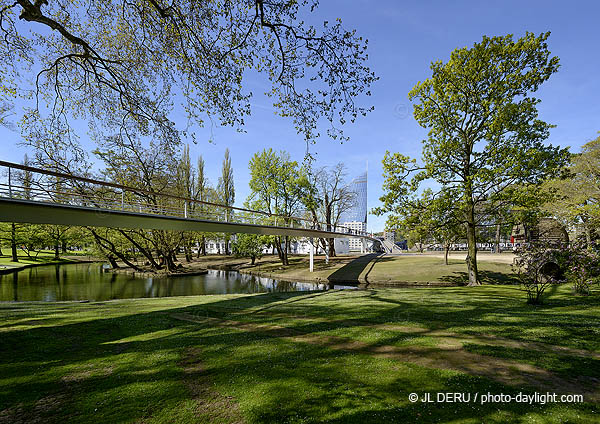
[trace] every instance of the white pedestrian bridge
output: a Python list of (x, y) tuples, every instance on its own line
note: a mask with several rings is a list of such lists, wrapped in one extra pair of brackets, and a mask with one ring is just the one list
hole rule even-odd
[(0, 167), (4, 168), (0, 185), (0, 221), (20, 223), (163, 230), (232, 233), (245, 233), (315, 238), (357, 237), (378, 242), (371, 234), (354, 230), (338, 225), (334, 226), (312, 220), (306, 217), (287, 216), (208, 202), (167, 192), (168, 188), (160, 192), (79, 176), (4, 161), (0, 161)]

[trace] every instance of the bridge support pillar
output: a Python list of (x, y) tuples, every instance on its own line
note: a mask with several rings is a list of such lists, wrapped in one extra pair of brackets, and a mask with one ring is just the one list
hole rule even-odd
[(309, 239), (310, 245), (310, 251), (309, 255), (310, 257), (309, 262), (309, 266), (310, 272), (313, 272), (314, 270), (314, 249), (313, 238), (311, 238)]
[(361, 254), (367, 253), (366, 252), (366, 246), (365, 239), (363, 238), (361, 238)]

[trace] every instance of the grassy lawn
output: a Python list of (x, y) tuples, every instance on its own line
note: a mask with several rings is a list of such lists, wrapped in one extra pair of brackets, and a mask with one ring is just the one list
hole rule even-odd
[[(449, 265), (445, 265), (443, 257), (425, 254), (397, 255), (374, 255), (356, 256), (342, 255), (331, 259), (329, 264), (325, 263), (325, 257), (316, 257), (315, 262), (315, 269), (313, 273), (308, 273), (309, 259), (305, 256), (290, 256), (290, 266), (282, 266), (276, 256), (268, 256), (261, 259), (252, 267), (247, 259), (222, 256), (208, 256), (197, 259), (207, 266), (228, 266), (235, 269), (269, 274), (276, 278), (292, 280), (303, 279), (338, 282), (356, 282), (378, 284), (397, 283), (395, 284), (435, 283), (461, 284), (467, 282), (466, 264), (463, 258), (450, 258)], [(517, 282), (511, 267), (512, 254), (507, 253), (498, 257), (482, 254), (479, 262), (480, 278), (485, 283), (496, 283), (509, 284)]]
[[(596, 288), (591, 297), (572, 297), (569, 287), (559, 287), (541, 307), (526, 306), (524, 293), (514, 286), (486, 286), (478, 287), (444, 287), (207, 296), (115, 301), (100, 303), (0, 303), (0, 423), (63, 422), (142, 422), (146, 423), (233, 422), (261, 423), (340, 422), (565, 423), (597, 423), (600, 398), (600, 291)], [(473, 400), (465, 403), (411, 403), (407, 396), (413, 392), (420, 395), (452, 392), (486, 394), (550, 393), (584, 394), (585, 403), (483, 403)]]
[(41, 251), (38, 255), (32, 254), (31, 258), (29, 257), (20, 250), (18, 251), (18, 255), (19, 262), (12, 262), (12, 256), (6, 254), (7, 252), (10, 253), (10, 248), (4, 247), (2, 249), (4, 255), (0, 255), (0, 267), (11, 268), (18, 268), (24, 265), (39, 264), (49, 264), (65, 262), (69, 262), (69, 257), (78, 256), (85, 256), (80, 252), (69, 252), (62, 254), (61, 252), (61, 259), (55, 260), (53, 251)]

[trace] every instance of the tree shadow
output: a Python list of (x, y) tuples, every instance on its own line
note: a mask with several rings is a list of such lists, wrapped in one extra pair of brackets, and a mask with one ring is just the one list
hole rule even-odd
[[(177, 365), (177, 357), (187, 347), (196, 347), (206, 366), (205, 374), (228, 396), (257, 396), (247, 413), (254, 422), (282, 422), (300, 417), (327, 422), (367, 422), (376, 420), (403, 422), (490, 418), (489, 422), (519, 422), (532, 412), (542, 413), (552, 407), (511, 404), (411, 404), (406, 401), (409, 392), (485, 392), (506, 393), (516, 390), (485, 378), (440, 371), (409, 365), (409, 374), (404, 364), (369, 358), (368, 354), (334, 350), (325, 345), (310, 345), (294, 342), (269, 329), (246, 331), (211, 326), (210, 320), (200, 324), (174, 320), (171, 315), (177, 313), (226, 319), (269, 322), (279, 313), (288, 318), (290, 327), (305, 334), (363, 326), (369, 323), (409, 322), (427, 329), (449, 328), (475, 322), (509, 338), (528, 338), (523, 332), (523, 322), (529, 330), (544, 329), (551, 325), (557, 329), (555, 339), (549, 338), (547, 343), (560, 343), (564, 340), (588, 340), (584, 348), (590, 348), (590, 325), (598, 319), (594, 314), (577, 314), (578, 322), (551, 307), (532, 308), (497, 287), (486, 288), (489, 302), (480, 302), (482, 294), (458, 287), (439, 289), (416, 289), (402, 297), (395, 296), (391, 290), (371, 290), (358, 293), (346, 292), (339, 295), (358, 296), (352, 310), (327, 299), (331, 292), (294, 292), (239, 296), (155, 311), (108, 318), (100, 316), (86, 321), (26, 329), (4, 329), (0, 344), (0, 368), (5, 382), (0, 409), (21, 408), (24, 419), (40, 413), (42, 422), (84, 421), (92, 416), (98, 422), (133, 421), (151, 417), (154, 410), (174, 408), (193, 399), (182, 383), (183, 372)], [(553, 306), (577, 305), (598, 307), (599, 296), (571, 299), (558, 298)], [(67, 393), (58, 408), (39, 411), (40, 401)], [(405, 338), (406, 334), (399, 332), (380, 343), (392, 344)], [(589, 362), (581, 360), (573, 367), (565, 365), (565, 374), (587, 366)], [(446, 304), (436, 297), (458, 295), (456, 304)], [(390, 377), (372, 379), (368, 373), (381, 372), (383, 366)], [(143, 391), (160, 381), (160, 390), (148, 396)], [(590, 405), (569, 406), (587, 416)], [(86, 364), (98, 364), (99, 368), (89, 375), (85, 371)], [(367, 368), (363, 371), (356, 364), (356, 355), (361, 355), (360, 363)], [(65, 381), (63, 372), (71, 372), (76, 376)], [(506, 414), (494, 421), (497, 409)], [(317, 317), (330, 317), (327, 321), (313, 322)], [(589, 370), (591, 376), (597, 377), (597, 367)], [(306, 315), (296, 315), (302, 309)], [(499, 319), (500, 315), (513, 319)]]
[[(494, 271), (480, 270), (478, 271), (480, 282), (487, 285), (519, 285), (520, 281), (516, 274), (508, 274)], [(440, 281), (449, 282), (458, 285), (466, 285), (468, 282), (468, 276), (467, 272), (461, 271), (457, 271), (452, 274), (440, 277)]]

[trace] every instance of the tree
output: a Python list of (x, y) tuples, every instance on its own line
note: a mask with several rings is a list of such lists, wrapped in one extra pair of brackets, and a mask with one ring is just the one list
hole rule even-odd
[(66, 250), (66, 246), (71, 228), (67, 226), (51, 225), (45, 225), (41, 227), (40, 232), (44, 235), (46, 239), (53, 248), (54, 252), (54, 259), (56, 260), (60, 259), (61, 249), (63, 252)]
[[(0, 225), (0, 231), (2, 233), (2, 240), (9, 242), (11, 249), (11, 262), (18, 262), (18, 246), (24, 247), (24, 250), (29, 257), (32, 246), (38, 247), (39, 238), (35, 231), (29, 234), (36, 238), (30, 242), (27, 238), (22, 236), (24, 231), (30, 230), (32, 226), (25, 224), (19, 224), (11, 223)], [(30, 171), (18, 171), (15, 176), (19, 187), (15, 189), (14, 196), (29, 200), (31, 199), (31, 193), (33, 178)], [(28, 156), (25, 154), (22, 164), (26, 166), (30, 165)]]
[[(323, 222), (327, 225), (323, 230), (332, 231), (340, 222), (341, 216), (355, 205), (356, 199), (356, 195), (349, 187), (346, 180), (347, 172), (345, 165), (343, 163), (339, 163), (332, 168), (322, 167), (313, 171), (309, 169), (306, 173), (308, 180), (309, 188), (305, 191), (306, 195), (303, 201), (304, 204), (309, 211), (314, 222)], [(319, 239), (324, 250), (328, 248), (329, 252), (329, 256), (335, 256), (334, 238), (329, 238), (326, 244), (324, 239)]]
[(597, 138), (583, 145), (580, 153), (573, 156), (568, 170), (569, 176), (561, 179), (553, 179), (546, 184), (546, 189), (555, 191), (556, 197), (547, 203), (544, 208), (547, 212), (559, 218), (567, 224), (582, 227), (585, 238), (585, 242), (589, 245), (600, 236), (598, 229), (600, 225), (600, 137)]
[(13, 106), (9, 103), (5, 101), (0, 101), (0, 125), (8, 129), (15, 130), (14, 125), (9, 119), (10, 116), (14, 114), (14, 112), (12, 112)]
[[(196, 178), (195, 171), (192, 165), (190, 156), (189, 145), (186, 145), (183, 150), (179, 164), (177, 179), (179, 195), (184, 198), (189, 199), (195, 199), (197, 190), (196, 185)], [(186, 261), (191, 263), (192, 257), (192, 245), (194, 241), (194, 235), (190, 232), (182, 232), (182, 240)], [(188, 216), (192, 216), (195, 211), (196, 206), (194, 202), (186, 200), (183, 200), (181, 205), (184, 215)]]
[[(53, 240), (49, 238), (50, 234), (46, 229), (51, 226), (29, 224), (20, 224), (18, 228), (17, 236), (17, 244), (20, 250), (26, 254), (29, 259), (33, 259), (37, 257), (42, 250), (53, 243)], [(61, 258), (55, 254), (54, 260)]]
[(568, 252), (568, 268), (565, 273), (567, 280), (573, 283), (573, 289), (576, 294), (585, 295), (591, 294), (590, 287), (595, 281), (597, 283), (600, 276), (600, 245), (597, 243), (590, 244), (586, 242), (584, 243), (573, 243), (566, 249)]
[(406, 201), (424, 182), (436, 187), (435, 192), (453, 199), (453, 207), (460, 216), (465, 229), (468, 248), (467, 262), (469, 285), (480, 285), (477, 269), (477, 213), (484, 205), (491, 208), (520, 200), (512, 196), (512, 188), (516, 186), (538, 186), (547, 178), (555, 176), (567, 160), (568, 150), (545, 145), (551, 126), (538, 118), (537, 104), (541, 101), (530, 95), (558, 69), (559, 58), (551, 57), (546, 42), (549, 32), (538, 36), (528, 33), (514, 42), (512, 35), (500, 37), (485, 37), (471, 48), (461, 48), (453, 51), (447, 63), (439, 61), (431, 63), (432, 77), (414, 86), (408, 96), (419, 103), (414, 104), (414, 117), (421, 126), (429, 129), (428, 137), (423, 142), (423, 158), (420, 164), (403, 155), (386, 152), (383, 162), (385, 175), (383, 205), (377, 212), (400, 212)]
[[(232, 164), (228, 147), (225, 151), (225, 155), (222, 166), (222, 174), (218, 181), (218, 191), (221, 204), (230, 207), (234, 205), (235, 199), (235, 190)], [(231, 209), (228, 208), (224, 210), (225, 215), (225, 219), (228, 223), (231, 220), (233, 213)], [(229, 256), (229, 236), (228, 233), (225, 237), (225, 254)]]
[(18, 257), (18, 246), (21, 239), (21, 235), (23, 228), (23, 224), (7, 223), (0, 223), (0, 241), (9, 244), (11, 249), (11, 262), (19, 262)]
[[(217, 190), (222, 204), (230, 207), (234, 205), (235, 199), (235, 189), (233, 171), (229, 150), (228, 147), (225, 151), (225, 156), (222, 165), (222, 172), (220, 177), (219, 177)], [(229, 209), (226, 209), (226, 221), (229, 221), (232, 213)]]
[[(262, 73), (272, 82), (267, 92), (279, 114), (291, 118), (297, 130), (309, 142), (319, 137), (318, 123), (330, 122), (330, 136), (345, 138), (339, 126), (373, 109), (360, 106), (356, 99), (367, 94), (376, 78), (367, 66), (366, 42), (353, 31), (344, 30), (340, 20), (317, 29), (304, 23), (305, 16), (315, 10), (317, 1), (262, 0), (197, 2), (184, 0), (136, 2), (55, 0), (51, 1), (21, 0), (10, 2), (0, 0), (0, 25), (3, 35), (0, 41), (0, 124), (5, 124), (16, 96), (29, 103), (20, 124), (25, 145), (35, 148), (35, 164), (40, 167), (93, 178), (93, 163), (79, 141), (74, 121), (78, 119), (89, 123), (88, 134), (99, 147), (97, 154), (103, 161), (112, 155), (118, 163), (104, 174), (117, 182), (136, 182), (140, 188), (161, 192), (175, 181), (166, 174), (150, 174), (144, 163), (153, 161), (152, 152), (161, 152), (165, 159), (174, 158), (183, 138), (196, 139), (192, 128), (208, 122), (241, 129), (251, 110), (251, 93), (246, 88), (246, 76)], [(106, 249), (118, 249), (120, 243), (112, 243), (111, 237), (128, 240), (128, 250), (142, 252), (154, 269), (157, 265), (154, 251), (169, 268), (173, 266), (177, 233), (114, 230), (107, 234), (96, 231)], [(187, 118), (185, 129), (180, 129), (172, 119), (183, 111)], [(130, 158), (118, 158), (124, 150)], [(119, 255), (127, 259), (126, 252), (120, 250)], [(157, 199), (145, 198), (150, 204)]]
[(261, 258), (263, 249), (268, 240), (267, 241), (268, 236), (264, 236), (253, 234), (242, 234), (236, 234), (236, 239), (232, 246), (233, 253), (237, 256), (242, 257), (250, 257), (252, 266), (254, 265), (256, 260)]
[[(177, 181), (185, 176), (181, 172), (181, 155), (177, 143), (162, 139), (152, 140), (146, 148), (140, 139), (121, 134), (104, 140), (94, 152), (105, 164), (103, 172), (108, 180), (135, 188), (143, 188), (144, 192), (126, 193), (127, 200), (151, 208), (155, 211), (168, 210), (183, 210), (183, 202), (160, 195), (166, 192), (171, 193), (174, 188), (182, 189), (191, 182)], [(119, 229), (104, 231), (90, 228), (90, 232), (103, 251), (121, 260), (134, 269), (140, 269), (130, 259), (136, 254), (141, 254), (152, 269), (157, 270), (165, 268), (170, 272), (176, 269), (176, 253), (183, 240), (183, 232), (156, 230), (139, 230)], [(103, 192), (102, 197), (115, 197), (119, 193), (111, 192)]]
[(447, 196), (434, 196), (432, 189), (426, 189), (420, 197), (406, 203), (406, 208), (399, 214), (389, 216), (385, 226), (389, 229), (398, 228), (408, 234), (408, 241), (416, 245), (421, 252), (426, 241), (438, 243), (443, 246), (445, 253), (445, 264), (448, 265), (448, 256), (451, 245), (464, 237), (464, 233), (460, 217), (452, 206), (453, 199)]
[[(71, 118), (81, 117), (90, 122), (95, 132), (107, 131), (111, 134), (126, 132), (164, 138), (179, 137), (179, 132), (170, 118), (175, 103), (190, 120), (200, 125), (209, 120), (240, 128), (250, 111), (252, 93), (244, 89), (244, 80), (249, 70), (266, 75), (272, 84), (268, 94), (281, 115), (291, 117), (298, 131), (310, 141), (318, 136), (317, 123), (324, 119), (332, 124), (331, 136), (343, 136), (338, 126), (372, 109), (357, 106), (355, 98), (368, 93), (370, 85), (376, 78), (367, 66), (366, 42), (353, 31), (344, 30), (339, 19), (331, 24), (325, 20), (321, 31), (305, 24), (305, 17), (316, 9), (317, 1), (262, 0), (197, 2), (189, 0), (128, 2), (109, 0), (58, 1), (19, 0), (0, 2), (0, 23), (3, 35), (0, 44), (0, 71), (3, 75), (0, 97), (12, 98), (16, 95), (28, 100), (35, 92), (34, 106), (29, 118), (37, 119), (46, 112), (50, 121), (59, 122), (72, 133)], [(307, 88), (302, 82), (316, 79), (324, 82)]]
[[(197, 161), (196, 175), (197, 175), (195, 198), (201, 202), (207, 202), (209, 199), (209, 193), (213, 190), (205, 173), (205, 162), (202, 156), (200, 155)], [(206, 234), (201, 232), (199, 243), (200, 247), (198, 251), (198, 258), (201, 254), (206, 256)], [(200, 203), (197, 210), (203, 219), (207, 211), (206, 206), (202, 203)]]
[[(307, 187), (307, 179), (302, 173), (296, 161), (291, 161), (288, 153), (282, 151), (278, 154), (270, 148), (252, 156), (249, 164), (251, 179), (249, 184), (251, 193), (245, 204), (253, 209), (265, 211), (272, 215), (281, 215), (277, 217), (266, 217), (265, 220), (272, 225), (289, 225), (293, 219), (300, 211)], [(274, 243), (283, 265), (288, 265), (289, 237), (276, 236)]]

